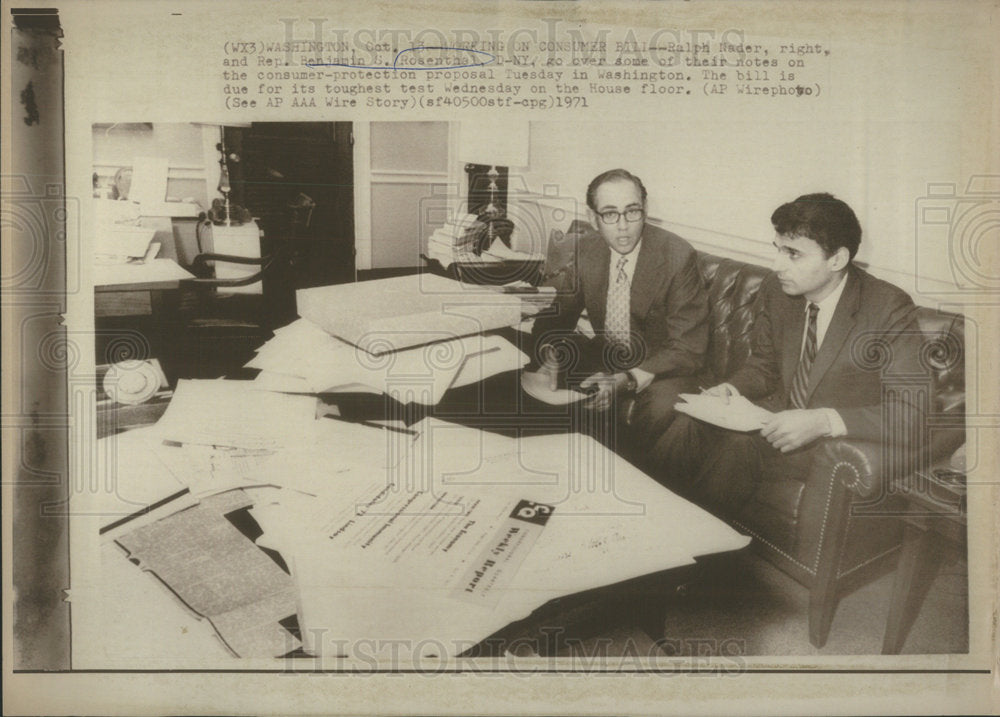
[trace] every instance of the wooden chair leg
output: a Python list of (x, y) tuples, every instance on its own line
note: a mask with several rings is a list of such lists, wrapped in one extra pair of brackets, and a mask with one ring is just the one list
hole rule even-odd
[(810, 590), (809, 607), (809, 632), (810, 642), (817, 648), (822, 648), (826, 642), (839, 599), (838, 586), (838, 572), (842, 550), (845, 541), (851, 501), (851, 495), (839, 481), (834, 480), (824, 535), (824, 541), (821, 547), (816, 575)]
[(936, 533), (907, 524), (904, 529), (904, 541), (894, 582), (881, 654), (900, 654), (909, 630), (917, 616), (943, 557), (940, 546), (935, 544)]

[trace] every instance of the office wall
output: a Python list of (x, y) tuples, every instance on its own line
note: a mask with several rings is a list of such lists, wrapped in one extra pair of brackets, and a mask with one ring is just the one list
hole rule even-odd
[(451, 130), (448, 122), (375, 122), (355, 124), (355, 180), (360, 189), (356, 192), (356, 261), (358, 269), (409, 268), (422, 266), (421, 252), (428, 236), (446, 220), (452, 174), (449, 159), (451, 155)]
[(92, 132), (94, 169), (102, 185), (112, 178), (119, 168), (132, 166), (134, 156), (149, 156), (166, 157), (169, 161), (167, 196), (178, 199), (192, 198), (202, 207), (207, 209), (213, 198), (219, 196), (215, 189), (217, 182), (217, 156), (206, 157), (206, 151), (214, 152), (214, 146), (219, 140), (219, 132), (217, 128), (189, 123), (124, 123), (95, 125)]
[[(649, 215), (706, 250), (766, 264), (772, 258), (770, 213), (780, 204), (806, 192), (828, 191), (848, 202), (857, 212), (865, 233), (858, 259), (869, 264), (873, 272), (914, 292), (917, 266), (916, 199), (926, 195), (928, 184), (954, 175), (955, 157), (960, 154), (962, 133), (943, 122), (753, 122), (720, 120), (715, 122), (597, 123), (531, 122), (530, 167), (522, 173), (528, 192), (576, 198), (582, 211), (587, 183), (595, 174), (613, 167), (623, 166), (641, 177), (649, 190)], [(927, 279), (948, 282), (953, 280), (947, 262), (922, 262), (921, 270)]]

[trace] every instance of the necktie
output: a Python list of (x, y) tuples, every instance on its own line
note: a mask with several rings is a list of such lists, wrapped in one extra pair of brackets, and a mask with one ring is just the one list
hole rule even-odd
[(805, 343), (796, 372), (793, 379), (790, 396), (790, 400), (792, 407), (800, 409), (805, 408), (807, 393), (809, 373), (817, 352), (817, 316), (819, 308), (816, 304), (810, 303), (808, 309), (809, 313), (808, 318)]
[(616, 264), (614, 283), (609, 287), (607, 306), (606, 331), (609, 339), (612, 343), (627, 344), (630, 339), (629, 299), (629, 281), (624, 268), (628, 260), (628, 256), (621, 256)]

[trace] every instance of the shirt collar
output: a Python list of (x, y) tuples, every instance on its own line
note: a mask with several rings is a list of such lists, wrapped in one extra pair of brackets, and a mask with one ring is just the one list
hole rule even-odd
[(642, 245), (642, 238), (640, 238), (633, 250), (625, 256), (609, 248), (610, 255), (609, 271), (609, 275), (613, 281), (618, 261), (623, 256), (627, 257), (629, 260), (625, 265), (624, 270), (630, 283), (633, 278), (637, 263), (637, 261)]
[(846, 285), (847, 271), (845, 271), (837, 287), (826, 297), (818, 302), (814, 302), (806, 301), (806, 308), (807, 312), (810, 304), (815, 303), (818, 307), (821, 313), (831, 316), (838, 303)]

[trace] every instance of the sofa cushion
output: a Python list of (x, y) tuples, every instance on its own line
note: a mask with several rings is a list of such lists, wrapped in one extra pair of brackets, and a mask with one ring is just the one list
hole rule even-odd
[(768, 274), (767, 268), (699, 252), (699, 265), (709, 290), (710, 322), (709, 344), (706, 369), (709, 381), (720, 382), (737, 370), (750, 355), (750, 332), (753, 321), (755, 297), (762, 281)]

